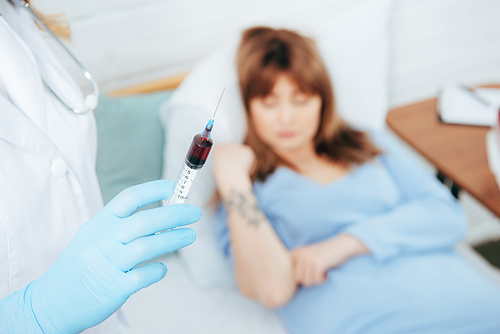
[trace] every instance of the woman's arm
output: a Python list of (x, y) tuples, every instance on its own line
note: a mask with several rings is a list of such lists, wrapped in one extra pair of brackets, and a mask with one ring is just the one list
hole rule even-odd
[(268, 307), (277, 307), (286, 303), (294, 294), (297, 286), (293, 276), (291, 255), (274, 230), (266, 217), (260, 209), (256, 198), (253, 192), (249, 174), (254, 158), (253, 153), (250, 148), (240, 145), (224, 145), (215, 148), (214, 157), (214, 173), (218, 188), (228, 216), (228, 225), (231, 236), (237, 282), (242, 293), (249, 298), (256, 299)]
[(465, 236), (466, 230), (466, 223), (464, 214), (456, 200), (452, 197), (449, 191), (432, 175), (424, 171), (413, 158), (406, 153), (395, 141), (379, 133), (374, 135), (375, 143), (384, 150), (384, 155), (379, 159), (390, 174), (398, 187), (402, 199), (400, 204), (384, 213), (366, 218), (354, 223), (345, 229), (343, 233), (325, 241), (297, 248), (292, 251), (294, 272), (297, 282), (305, 285), (318, 284), (326, 279), (326, 271), (343, 263), (354, 256), (371, 253), (376, 260), (385, 261), (401, 255), (419, 253), (442, 249), (448, 249)]
[(375, 133), (374, 140), (384, 150), (385, 154), (380, 159), (397, 185), (402, 199), (400, 204), (395, 208), (384, 213), (367, 218), (357, 222), (348, 227), (344, 232), (354, 236), (369, 248), (375, 259), (382, 261), (386, 261), (401, 255), (427, 252), (439, 249), (448, 249), (466, 236), (466, 221), (465, 216), (458, 202), (451, 195), (448, 189), (443, 185), (431, 174), (424, 171), (414, 159), (406, 153), (400, 145), (385, 135)]

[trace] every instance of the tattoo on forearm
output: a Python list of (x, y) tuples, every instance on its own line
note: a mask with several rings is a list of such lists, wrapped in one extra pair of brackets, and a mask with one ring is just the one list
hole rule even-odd
[(256, 198), (254, 194), (250, 191), (241, 191), (231, 190), (228, 197), (224, 201), (228, 214), (234, 213), (237, 214), (248, 222), (248, 224), (256, 228), (258, 228), (265, 220), (265, 216), (260, 209)]

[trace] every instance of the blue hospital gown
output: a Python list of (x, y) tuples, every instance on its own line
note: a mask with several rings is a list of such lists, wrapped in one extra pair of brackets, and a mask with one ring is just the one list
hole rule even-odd
[[(422, 170), (414, 160), (394, 141), (381, 133), (371, 132), (371, 138), (384, 153), (371, 162), (354, 168), (345, 176), (329, 184), (320, 184), (285, 167), (280, 167), (264, 182), (255, 183), (254, 190), (262, 210), (285, 245), (288, 249), (321, 241), (342, 233), (349, 233), (363, 242), (370, 249), (371, 254), (353, 258), (339, 267), (329, 270), (326, 283), (313, 287), (299, 287), (293, 299), (277, 311), (289, 331), (294, 334), (351, 333), (423, 333), (427, 334), (464, 333), (500, 333), (500, 288), (485, 278), (454, 252), (453, 246), (466, 235), (466, 221), (463, 211), (447, 189), (432, 175)], [(219, 231), (219, 243), (227, 256), (232, 255), (225, 211), (222, 206), (215, 218)]]

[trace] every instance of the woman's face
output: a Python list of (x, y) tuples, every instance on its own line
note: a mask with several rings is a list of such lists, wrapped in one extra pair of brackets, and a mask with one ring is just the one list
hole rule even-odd
[(271, 93), (266, 97), (252, 99), (249, 104), (251, 120), (258, 136), (262, 141), (268, 145), (277, 153), (289, 153), (297, 152), (305, 148), (313, 148), (313, 141), (319, 127), (322, 103), (320, 95), (307, 95), (300, 91), (294, 82), (289, 79), (286, 75), (281, 75), (277, 80)]

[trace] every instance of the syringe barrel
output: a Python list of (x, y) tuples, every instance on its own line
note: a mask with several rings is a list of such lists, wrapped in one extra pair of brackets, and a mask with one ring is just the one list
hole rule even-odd
[(167, 205), (174, 204), (184, 203), (188, 200), (189, 194), (194, 184), (194, 182), (199, 171), (203, 166), (207, 159), (213, 143), (212, 139), (208, 138), (209, 139), (203, 138), (200, 134), (194, 135), (194, 137), (185, 159), (185, 163), (176, 184), (172, 195)]

